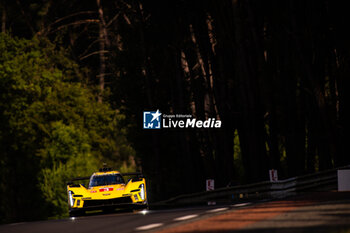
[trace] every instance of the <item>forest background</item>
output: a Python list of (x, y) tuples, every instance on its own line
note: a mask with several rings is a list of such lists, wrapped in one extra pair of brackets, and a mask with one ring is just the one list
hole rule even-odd
[[(350, 43), (348, 28), (350, 16), (341, 1), (319, 0), (296, 1), (210, 0), (179, 0), (157, 1), (121, 0), (58, 1), (48, 0), (0, 0), (0, 219), (1, 223), (63, 217), (68, 215), (65, 182), (72, 177), (89, 175), (105, 163), (122, 172), (140, 170), (146, 175), (150, 202), (158, 201), (181, 194), (204, 191), (206, 178), (213, 178), (217, 187), (268, 180), (268, 169), (276, 169), (281, 179), (350, 164), (350, 158), (346, 153), (347, 114), (345, 110), (348, 106)], [(191, 114), (198, 119), (216, 118), (222, 121), (221, 129), (208, 129), (204, 128), (144, 130), (142, 123), (143, 110), (157, 110), (169, 114)]]

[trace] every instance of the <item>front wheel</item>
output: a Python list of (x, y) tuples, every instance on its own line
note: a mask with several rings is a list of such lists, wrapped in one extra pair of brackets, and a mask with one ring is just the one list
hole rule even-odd
[(138, 211), (142, 210), (140, 211), (145, 210), (149, 210), (149, 207), (147, 203), (145, 204), (139, 204), (134, 206), (133, 209)]
[(81, 216), (85, 214), (85, 211), (84, 211), (77, 209), (73, 209), (69, 210), (69, 216), (72, 217), (76, 217)]

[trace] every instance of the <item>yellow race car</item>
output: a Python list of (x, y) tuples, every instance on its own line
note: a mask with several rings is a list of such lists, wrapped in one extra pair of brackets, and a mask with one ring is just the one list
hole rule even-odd
[[(87, 211), (92, 210), (113, 210), (119, 208), (143, 208), (147, 207), (147, 199), (146, 184), (144, 176), (140, 173), (122, 173), (108, 168), (104, 168), (96, 172), (90, 177), (75, 178), (68, 182), (67, 183), (67, 187), (69, 210), (70, 216), (75, 216), (83, 214)], [(88, 185), (80, 184), (75, 184), (76, 181), (80, 181), (83, 180), (89, 180)], [(126, 183), (124, 177), (132, 177)]]

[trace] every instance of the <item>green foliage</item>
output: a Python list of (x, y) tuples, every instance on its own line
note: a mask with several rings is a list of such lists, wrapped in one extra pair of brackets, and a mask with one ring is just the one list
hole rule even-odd
[(60, 121), (52, 123), (52, 128), (51, 137), (46, 140), (45, 147), (37, 154), (42, 157), (44, 162), (46, 160), (48, 164), (54, 164), (57, 162), (64, 162), (68, 161), (72, 157), (76, 157), (80, 155), (88, 155), (92, 146), (89, 143), (88, 136), (82, 132), (76, 129), (74, 125), (65, 125)]
[[(20, 216), (19, 211), (23, 211), (23, 219), (27, 218), (32, 207), (27, 205), (32, 202), (37, 202), (40, 207), (39, 215), (34, 218), (41, 218), (47, 216), (63, 216), (67, 214), (66, 201), (66, 187), (65, 182), (72, 177), (89, 175), (99, 167), (105, 161), (116, 167), (130, 167), (131, 163), (127, 154), (134, 155), (133, 150), (125, 138), (123, 130), (119, 127), (118, 122), (124, 117), (117, 113), (107, 104), (97, 102), (93, 93), (79, 82), (81, 76), (77, 65), (66, 57), (63, 51), (58, 50), (50, 43), (42, 39), (25, 40), (13, 38), (5, 34), (0, 34), (0, 98), (0, 176), (1, 197), (0, 204), (3, 208), (0, 213), (5, 215), (5, 219)], [(15, 190), (16, 185), (32, 191), (36, 194), (20, 194), (16, 197), (6, 190)], [(5, 180), (6, 176), (13, 176), (13, 180)], [(8, 213), (10, 208), (15, 211), (12, 215)], [(5, 205), (5, 203), (12, 203), (14, 198), (15, 204)], [(24, 203), (20, 203), (23, 199), (29, 199)], [(25, 181), (22, 179), (27, 176)]]
[(75, 129), (74, 125), (65, 125), (61, 122), (55, 122), (53, 128), (51, 140), (46, 144), (47, 146), (41, 150), (41, 156), (44, 157), (53, 164), (52, 168), (43, 168), (40, 175), (40, 188), (47, 203), (49, 203), (52, 210), (53, 216), (59, 217), (67, 215), (68, 208), (66, 198), (66, 182), (73, 177), (84, 176), (91, 174), (98, 168), (98, 162), (94, 156), (90, 153), (91, 147), (88, 143), (88, 136), (79, 130)]

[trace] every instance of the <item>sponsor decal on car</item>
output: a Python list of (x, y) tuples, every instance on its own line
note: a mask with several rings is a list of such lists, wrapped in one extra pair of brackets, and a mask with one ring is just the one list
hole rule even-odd
[(100, 192), (113, 191), (113, 187), (108, 187), (104, 188), (100, 188), (99, 191)]

